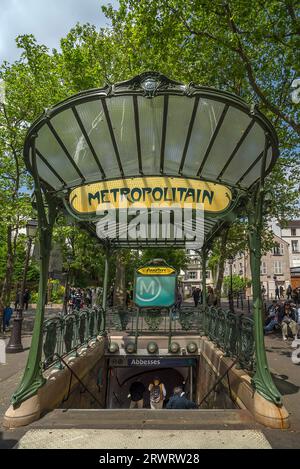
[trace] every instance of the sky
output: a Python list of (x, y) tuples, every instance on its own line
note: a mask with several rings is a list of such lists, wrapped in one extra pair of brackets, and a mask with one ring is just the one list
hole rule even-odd
[(15, 39), (18, 35), (25, 34), (33, 34), (36, 38), (38, 43), (44, 44), (50, 49), (59, 47), (60, 38), (65, 36), (68, 32), (77, 22), (84, 23), (88, 22), (100, 27), (109, 26), (109, 22), (102, 13), (101, 6), (110, 3), (116, 7), (118, 1), (114, 0), (107, 1), (105, 0), (0, 0), (0, 64), (5, 60), (12, 62), (20, 57), (20, 51), (16, 46)]

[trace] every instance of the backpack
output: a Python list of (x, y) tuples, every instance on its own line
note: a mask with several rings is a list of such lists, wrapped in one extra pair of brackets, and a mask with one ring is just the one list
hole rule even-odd
[(159, 403), (161, 399), (162, 395), (161, 386), (161, 384), (157, 385), (153, 385), (153, 386), (150, 392), (150, 401), (153, 403)]

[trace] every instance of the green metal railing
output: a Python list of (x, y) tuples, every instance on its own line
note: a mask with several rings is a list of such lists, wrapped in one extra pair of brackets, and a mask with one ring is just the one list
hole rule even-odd
[(95, 308), (81, 310), (62, 316), (57, 316), (45, 321), (43, 327), (43, 347), (42, 366), (44, 370), (58, 362), (57, 355), (63, 357), (76, 350), (80, 347), (86, 344), (93, 338), (104, 333), (104, 310), (100, 307), (93, 307)]
[(207, 307), (203, 312), (203, 330), (205, 335), (230, 357), (238, 359), (238, 365), (242, 368), (252, 371), (254, 368), (254, 322), (251, 318), (228, 311), (215, 307)]
[(216, 307), (205, 307), (183, 306), (179, 309), (161, 309), (157, 308), (147, 309), (141, 309), (138, 314), (137, 308), (129, 308), (115, 307), (107, 310), (107, 328), (108, 332), (123, 331), (130, 335), (154, 334), (171, 336), (183, 334), (185, 335), (192, 334), (206, 335), (219, 348), (226, 353), (225, 355), (236, 359), (239, 367), (252, 371), (254, 367), (254, 323), (252, 319), (224, 309)]
[(129, 335), (138, 333), (139, 334), (156, 333), (160, 335), (179, 334), (190, 334), (201, 333), (202, 314), (200, 309), (192, 306), (183, 306), (179, 309), (171, 308), (148, 308), (142, 309), (138, 312), (138, 308), (129, 308), (115, 307), (107, 309), (107, 328), (108, 332), (117, 331), (126, 331)]

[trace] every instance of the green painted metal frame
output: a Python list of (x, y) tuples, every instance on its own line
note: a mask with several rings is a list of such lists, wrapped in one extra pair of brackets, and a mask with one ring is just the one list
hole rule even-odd
[(252, 383), (257, 392), (270, 401), (278, 404), (282, 404), (282, 398), (273, 381), (268, 365), (264, 343), (263, 324), (263, 308), (261, 292), (260, 274), (261, 258), (261, 238), (263, 222), (264, 186), (265, 176), (265, 167), (268, 143), (268, 138), (266, 134), (264, 157), (262, 161), (260, 182), (254, 189), (246, 206), (248, 217), (249, 228), (248, 235), (248, 239), (250, 254), (250, 262), (252, 278), (253, 298), (254, 310), (253, 314), (254, 318), (255, 360), (256, 371), (252, 381)]
[(36, 204), (38, 215), (38, 227), (40, 251), (40, 275), (37, 306), (33, 333), (31, 345), (27, 362), (23, 377), (19, 386), (13, 395), (11, 402), (14, 407), (18, 406), (21, 402), (36, 394), (38, 390), (45, 382), (42, 372), (42, 365), (41, 361), (42, 357), (43, 326), (48, 277), (48, 273), (52, 236), (53, 228), (58, 212), (60, 204), (55, 194), (42, 190), (36, 164), (35, 139), (33, 135), (32, 149), (33, 147), (32, 158), (32, 173), (35, 185), (35, 190)]

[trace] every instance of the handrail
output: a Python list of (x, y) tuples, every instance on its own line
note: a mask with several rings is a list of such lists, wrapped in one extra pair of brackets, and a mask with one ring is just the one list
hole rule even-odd
[[(104, 406), (100, 402), (86, 386), (83, 382), (74, 371), (59, 354), (56, 353), (53, 355), (57, 356), (60, 361), (68, 368), (71, 373), (71, 375), (74, 375), (75, 377), (83, 387), (92, 397), (99, 405), (102, 409), (103, 407)], [(69, 398), (70, 392), (70, 387), (69, 385), (68, 397), (64, 400), (66, 400)]]
[[(198, 405), (199, 408), (201, 405), (207, 398), (210, 394), (216, 387), (224, 378), (227, 374), (228, 377), (228, 373), (233, 366), (238, 362), (238, 358), (233, 361), (233, 362), (226, 370), (218, 379), (213, 386), (204, 397), (200, 402)], [(231, 394), (231, 391), (230, 393), (230, 396), (233, 401)]]
[(114, 391), (113, 390), (113, 394), (115, 398), (119, 404), (120, 405), (124, 404), (123, 403), (118, 397)]

